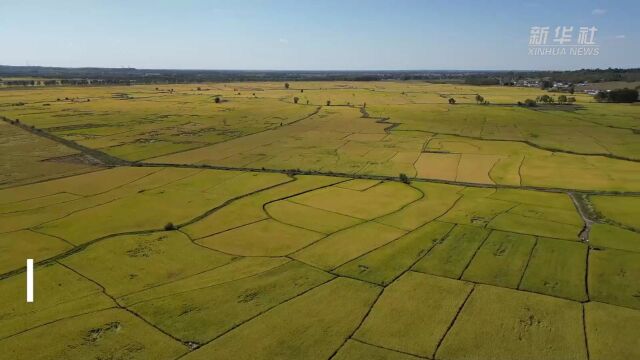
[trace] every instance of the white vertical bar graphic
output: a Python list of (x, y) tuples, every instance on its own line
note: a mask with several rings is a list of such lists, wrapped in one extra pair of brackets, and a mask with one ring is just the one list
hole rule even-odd
[(33, 259), (27, 259), (27, 293), (26, 295), (28, 304), (33, 302), (34, 295), (33, 282)]

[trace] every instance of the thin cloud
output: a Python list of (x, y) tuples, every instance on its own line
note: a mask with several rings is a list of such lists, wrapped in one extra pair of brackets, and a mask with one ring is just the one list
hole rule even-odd
[(605, 9), (603, 9), (597, 8), (592, 10), (592, 15), (598, 15), (596, 16), (603, 15), (608, 11)]
[(282, 38), (281, 39), (280, 37), (279, 42), (283, 44), (287, 44), (289, 43), (288, 39)]
[(626, 37), (626, 35), (622, 34), (618, 35), (616, 35), (615, 38), (618, 39), (625, 39)]

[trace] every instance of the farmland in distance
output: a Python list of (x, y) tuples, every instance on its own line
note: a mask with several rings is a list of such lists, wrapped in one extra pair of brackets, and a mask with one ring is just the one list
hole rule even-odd
[[(640, 106), (633, 104), (595, 103), (590, 96), (575, 94), (576, 102), (527, 108), (515, 104), (544, 94), (541, 89), (404, 82), (324, 82), (276, 82), (0, 89), (0, 147), (0, 350), (10, 358), (219, 359), (515, 359), (639, 359), (640, 353), (640, 195)], [(36, 302), (24, 303), (24, 259), (35, 258)], [(480, 94), (491, 104), (476, 104), (475, 95)]]

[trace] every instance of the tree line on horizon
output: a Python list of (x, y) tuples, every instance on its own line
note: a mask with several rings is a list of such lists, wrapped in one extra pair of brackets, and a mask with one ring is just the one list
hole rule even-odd
[(439, 82), (462, 82), (474, 85), (488, 85), (507, 84), (515, 80), (533, 78), (550, 81), (559, 81), (573, 83), (585, 82), (626, 81), (640, 81), (640, 68), (622, 69), (585, 69), (570, 71), (464, 71), (455, 70), (443, 71), (421, 70), (375, 71), (267, 71), (221, 70), (158, 70), (127, 68), (69, 68), (26, 66), (12, 66), (0, 65), (0, 77), (11, 78), (27, 77), (36, 79), (5, 79), (4, 84), (10, 86), (100, 85), (157, 84), (246, 81), (370, 81), (393, 80), (419, 80)]

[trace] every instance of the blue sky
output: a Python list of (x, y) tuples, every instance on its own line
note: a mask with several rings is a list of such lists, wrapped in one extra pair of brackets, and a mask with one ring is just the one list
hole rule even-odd
[[(564, 69), (603, 67), (640, 67), (640, 29), (637, 18), (640, 11), (640, 1), (519, 1), (371, 0), (312, 0), (157, 1), (28, 1), (0, 0), (0, 64), (11, 65), (130, 67), (144, 68), (221, 69), (363, 70), (372, 69)], [(530, 26), (551, 26), (550, 42), (555, 26), (573, 26), (575, 38), (579, 26), (597, 26), (596, 38), (601, 53), (597, 56), (532, 56), (527, 54)]]

